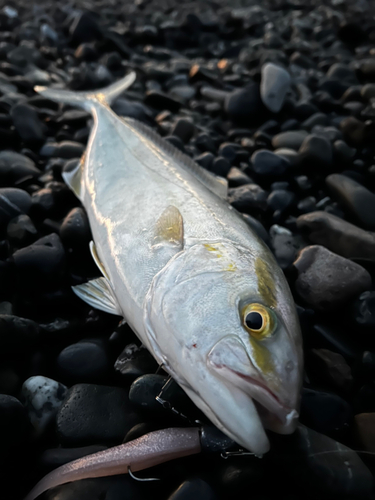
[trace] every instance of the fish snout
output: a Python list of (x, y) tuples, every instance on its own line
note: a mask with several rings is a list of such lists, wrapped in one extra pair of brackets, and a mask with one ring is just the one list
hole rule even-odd
[[(277, 384), (271, 384), (266, 382), (262, 377), (258, 370), (254, 367), (243, 343), (237, 338), (233, 336), (226, 336), (212, 348), (207, 357), (207, 364), (210, 370), (215, 372), (229, 383), (240, 389), (252, 399), (255, 405), (260, 418), (264, 427), (278, 433), (285, 434), (293, 433), (297, 425), (299, 415), (297, 410), (292, 406), (290, 402), (295, 399), (293, 394), (289, 394), (288, 387), (281, 387)], [(288, 360), (285, 366), (286, 371), (292, 371), (294, 368), (294, 361)]]

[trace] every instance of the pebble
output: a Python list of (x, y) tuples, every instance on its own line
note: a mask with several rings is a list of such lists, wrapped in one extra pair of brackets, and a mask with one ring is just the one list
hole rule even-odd
[(261, 98), (259, 84), (255, 83), (251, 83), (246, 88), (235, 90), (226, 96), (224, 107), (226, 112), (231, 119), (236, 122), (253, 123), (259, 121), (260, 117), (264, 116), (265, 109)]
[(299, 216), (296, 221), (297, 227), (302, 231), (307, 234), (310, 241), (315, 244), (323, 246), (335, 253), (349, 259), (369, 261), (375, 261), (375, 234), (364, 230), (332, 214), (321, 211), (317, 211)]
[(353, 378), (351, 369), (341, 354), (325, 349), (313, 349), (312, 352), (319, 363), (319, 371), (322, 372), (320, 378), (321, 380), (328, 379), (336, 389), (347, 392), (353, 387)]
[(79, 383), (83, 382), (92, 383), (105, 381), (108, 376), (110, 368), (110, 362), (105, 343), (99, 340), (85, 340), (71, 345), (63, 349), (58, 356), (56, 362), (57, 368), (62, 380), (72, 383)]
[(67, 392), (67, 387), (59, 382), (43, 376), (34, 376), (27, 379), (23, 384), (21, 392), (22, 398), (30, 421), (38, 435), (42, 434), (53, 420), (58, 410), (61, 406)]
[(167, 377), (155, 374), (146, 374), (136, 379), (131, 385), (129, 393), (129, 398), (131, 402), (149, 411), (163, 411), (163, 407), (156, 399), (167, 380)]
[(334, 197), (339, 201), (348, 212), (351, 215), (357, 220), (358, 224), (364, 228), (364, 229), (375, 230), (375, 195), (365, 187), (348, 176), (339, 174), (332, 174), (326, 178), (326, 183)]
[(77, 142), (71, 141), (66, 140), (59, 143), (52, 143), (48, 142), (44, 144), (40, 151), (40, 156), (51, 157), (57, 157), (66, 159), (70, 159), (80, 157), (83, 155), (85, 149), (84, 145)]
[(255, 173), (259, 175), (281, 175), (290, 167), (290, 163), (285, 157), (277, 155), (270, 151), (265, 149), (259, 149), (251, 156), (252, 168)]
[(253, 181), (247, 174), (240, 169), (236, 167), (231, 167), (227, 175), (227, 179), (229, 183), (230, 187), (236, 187), (252, 183)]
[(371, 452), (371, 453), (375, 452), (375, 413), (363, 413), (355, 415), (355, 424), (354, 429), (355, 435), (358, 441), (360, 449)]
[(282, 132), (276, 135), (272, 139), (272, 145), (274, 149), (283, 148), (291, 149), (297, 151), (299, 150), (308, 134), (305, 130), (292, 131), (294, 130), (290, 131)]
[(360, 295), (354, 304), (354, 319), (357, 324), (363, 326), (371, 328), (375, 326), (375, 291), (366, 291)]
[(329, 141), (324, 137), (319, 136), (315, 135), (308, 135), (304, 140), (299, 150), (300, 160), (306, 165), (313, 167), (314, 169), (319, 168), (328, 168), (331, 166), (333, 158), (332, 147)]
[(127, 390), (117, 387), (89, 384), (76, 384), (69, 389), (63, 404), (59, 409), (56, 419), (56, 429), (60, 443), (66, 446), (84, 446), (92, 444), (102, 444), (109, 445), (120, 444), (126, 434), (138, 421), (138, 416), (134, 410), (132, 404), (129, 400)]
[(155, 360), (145, 347), (133, 343), (127, 345), (118, 357), (114, 365), (114, 369), (122, 375), (127, 381), (132, 382), (137, 378), (149, 372), (155, 372), (158, 366)]
[(261, 78), (260, 95), (263, 103), (272, 113), (278, 113), (282, 107), (291, 83), (291, 78), (288, 72), (282, 67), (272, 63), (265, 63), (261, 70)]
[(100, 39), (102, 35), (101, 30), (94, 17), (91, 13), (86, 11), (76, 15), (72, 23), (69, 28), (69, 32), (73, 43), (77, 44), (91, 41)]
[(23, 318), (9, 314), (0, 314), (0, 348), (2, 353), (21, 352), (26, 351), (35, 346), (40, 339), (40, 330), (38, 324), (29, 319)]
[(37, 238), (38, 232), (33, 222), (28, 215), (20, 215), (11, 220), (8, 224), (7, 229), (7, 235), (11, 243), (17, 247), (23, 247), (28, 245), (32, 243)]
[(189, 500), (193, 498), (196, 500), (215, 500), (219, 499), (209, 484), (203, 480), (199, 478), (194, 478), (184, 481), (168, 498), (168, 500)]
[(92, 239), (91, 231), (86, 213), (81, 207), (75, 207), (67, 214), (62, 223), (60, 229), (60, 237), (63, 244), (69, 247), (81, 249), (87, 247)]
[(17, 188), (0, 188), (0, 227), (6, 225), (10, 220), (19, 215), (28, 213), (30, 209), (32, 204), (30, 195), (27, 192)]
[(45, 142), (46, 138), (44, 132), (44, 128), (43, 124), (40, 120), (37, 113), (34, 108), (26, 104), (21, 103), (12, 107), (10, 114), (15, 128), (20, 137), (24, 142), (32, 147), (37, 148)]
[(318, 310), (325, 311), (336, 309), (351, 299), (363, 292), (370, 289), (372, 285), (371, 276), (363, 267), (334, 253), (319, 245), (313, 245), (303, 249), (296, 260), (293, 264), (298, 272), (298, 277), (295, 283), (296, 290), (299, 296), (314, 308)]
[(299, 235), (293, 234), (289, 229), (275, 224), (270, 229), (270, 244), (279, 266), (284, 270), (288, 268), (294, 261), (299, 251), (307, 245), (303, 238)]
[(169, 95), (157, 90), (148, 90), (146, 94), (144, 101), (145, 105), (158, 110), (168, 110), (172, 112), (177, 112), (180, 108), (182, 104), (181, 101), (177, 100)]
[(249, 184), (233, 188), (228, 189), (228, 200), (231, 205), (235, 208), (241, 212), (247, 213), (251, 213), (252, 209), (259, 210), (265, 210), (267, 205), (267, 193), (261, 187), (256, 184)]
[(51, 233), (50, 235), (42, 237), (32, 244), (17, 251), (13, 254), (13, 258), (17, 274), (19, 286), (26, 291), (39, 290), (55, 288), (60, 284), (65, 277), (66, 265), (65, 252), (61, 240), (57, 234)]
[(16, 398), (10, 395), (0, 394), (0, 453), (7, 451), (8, 447), (13, 447), (19, 445), (25, 440), (27, 433), (29, 424), (26, 410), (20, 401)]
[(189, 120), (183, 118), (179, 118), (176, 122), (170, 134), (179, 137), (186, 145), (189, 141), (193, 136), (195, 131), (195, 127), (193, 122)]

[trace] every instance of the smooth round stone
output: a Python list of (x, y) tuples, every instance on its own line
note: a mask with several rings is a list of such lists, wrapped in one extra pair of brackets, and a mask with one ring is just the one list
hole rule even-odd
[(335, 157), (340, 161), (345, 163), (349, 163), (352, 160), (356, 153), (356, 149), (351, 147), (347, 145), (345, 141), (339, 140), (338, 140), (334, 142), (333, 147), (333, 152)]
[(178, 137), (186, 144), (187, 144), (194, 134), (195, 130), (195, 126), (193, 122), (189, 120), (183, 118), (179, 118), (176, 122), (170, 134)]
[(65, 275), (65, 265), (66, 265), (64, 248), (58, 235), (53, 233), (40, 239), (28, 246), (16, 251), (13, 256), (18, 278), (18, 283), (26, 289), (38, 289), (56, 287), (61, 281)]
[(354, 304), (354, 316), (355, 322), (359, 325), (373, 328), (375, 325), (375, 291), (366, 291), (360, 295)]
[(190, 500), (194, 498), (194, 500), (217, 500), (218, 498), (214, 491), (208, 483), (199, 478), (194, 478), (184, 481), (168, 498), (168, 500)]
[(256, 184), (248, 184), (235, 188), (230, 188), (228, 191), (228, 200), (231, 205), (238, 210), (245, 213), (250, 213), (254, 209), (265, 211), (267, 204), (267, 193), (261, 187)]
[(127, 345), (118, 357), (114, 365), (114, 369), (122, 375), (126, 380), (130, 382), (143, 375), (150, 372), (155, 372), (158, 366), (155, 360), (144, 346), (139, 346), (133, 343)]
[(231, 187), (236, 187), (252, 183), (253, 181), (247, 174), (238, 168), (236, 167), (231, 167), (230, 171), (228, 172), (227, 179)]
[(0, 314), (0, 349), (2, 353), (13, 352), (22, 352), (28, 350), (36, 345), (40, 338), (40, 329), (38, 324), (31, 320), (7, 314)]
[(74, 248), (81, 248), (88, 245), (92, 238), (89, 222), (85, 211), (80, 207), (74, 207), (63, 220), (60, 230), (60, 236), (63, 243), (68, 246)]
[(353, 217), (357, 220), (359, 225), (368, 230), (375, 230), (375, 195), (364, 186), (353, 179), (341, 174), (331, 174), (326, 179), (326, 183), (328, 187), (333, 195)]
[(168, 110), (172, 112), (178, 112), (182, 104), (181, 101), (178, 100), (169, 95), (157, 90), (150, 90), (146, 92), (144, 103), (145, 105), (158, 110)]
[(97, 339), (92, 341), (82, 341), (67, 347), (61, 351), (57, 358), (57, 367), (63, 379), (72, 383), (87, 382), (100, 382), (107, 377), (110, 369), (110, 360), (106, 349), (102, 342)]
[(280, 453), (279, 464), (283, 466), (284, 474), (291, 480), (299, 483), (303, 496), (308, 490), (310, 498), (339, 499), (370, 499), (373, 493), (374, 480), (371, 473), (355, 451), (327, 436), (302, 425), (299, 425), (295, 433), (290, 437), (291, 441), (284, 453)]
[(24, 142), (38, 148), (46, 139), (44, 132), (45, 128), (39, 118), (34, 108), (26, 104), (21, 103), (13, 106), (10, 112), (10, 115), (13, 121), (14, 126), (20, 137)]
[(314, 308), (318, 310), (326, 311), (336, 309), (352, 298), (371, 288), (372, 282), (370, 274), (361, 266), (351, 261), (331, 252), (322, 246), (314, 245), (303, 249), (296, 260), (293, 264), (298, 272), (298, 277), (295, 283), (296, 290), (299, 296)]
[(44, 144), (39, 153), (41, 156), (50, 157), (57, 157), (67, 159), (71, 159), (76, 158), (82, 156), (85, 150), (85, 145), (74, 141), (65, 140), (67, 141), (57, 142), (59, 143), (53, 143), (49, 142)]
[(298, 201), (297, 207), (300, 212), (305, 213), (313, 212), (316, 208), (316, 198), (312, 196), (310, 196), (303, 199), (299, 202)]
[(270, 229), (271, 248), (279, 265), (282, 269), (287, 269), (294, 261), (299, 251), (306, 246), (306, 243), (300, 235), (295, 235), (288, 229), (278, 225), (273, 225)]
[(226, 97), (224, 106), (226, 112), (233, 121), (241, 121), (252, 122), (261, 121), (261, 117), (264, 116), (265, 108), (260, 95), (260, 88), (258, 83), (250, 83), (247, 87), (233, 91)]
[(364, 123), (353, 116), (349, 116), (351, 117), (346, 118), (340, 122), (340, 128), (343, 134), (346, 141), (350, 144), (356, 147), (360, 147), (364, 142), (366, 138), (366, 127), (365, 123)]
[(300, 158), (303, 163), (316, 168), (323, 167), (330, 167), (333, 160), (332, 147), (329, 141), (325, 138), (320, 136), (314, 135), (308, 135), (304, 140), (299, 150)]
[(365, 100), (369, 101), (374, 98), (375, 98), (375, 83), (371, 83), (364, 85), (361, 89), (361, 95)]
[(221, 177), (227, 177), (228, 174), (230, 170), (231, 166), (230, 162), (225, 158), (221, 156), (218, 156), (218, 157), (214, 159), (210, 168), (211, 171), (215, 174)]
[(307, 130), (310, 130), (317, 125), (321, 125), (322, 126), (327, 124), (328, 120), (328, 118), (326, 114), (319, 112), (315, 113), (308, 118), (302, 123), (302, 127)]
[(298, 228), (302, 231), (307, 234), (310, 241), (315, 244), (324, 246), (333, 252), (349, 259), (371, 261), (375, 261), (375, 233), (371, 233), (360, 228), (332, 214), (322, 211), (317, 211), (299, 216), (296, 222)]
[(20, 189), (14, 188), (0, 188), (0, 226), (7, 224), (10, 220), (19, 215), (28, 213), (31, 207), (32, 202), (30, 196), (27, 192)]
[(0, 174), (1, 184), (6, 185), (11, 185), (18, 181), (20, 181), (25, 178), (33, 179), (41, 175), (40, 171), (32, 160), (26, 156), (12, 151), (5, 150), (0, 152)]
[(346, 362), (344, 357), (340, 354), (326, 349), (313, 349), (312, 351), (318, 363), (317, 363), (322, 379), (326, 378), (338, 389), (344, 391), (348, 391), (352, 388), (353, 382), (353, 378), (350, 366)]
[(195, 139), (195, 144), (198, 149), (203, 152), (210, 152), (216, 154), (216, 147), (214, 142), (212, 138), (208, 134), (204, 133), (198, 135)]
[(26, 380), (23, 384), (21, 392), (30, 421), (38, 434), (42, 433), (55, 416), (57, 411), (61, 406), (67, 392), (67, 387), (59, 382), (43, 376), (33, 376)]
[(355, 419), (354, 432), (358, 441), (360, 445), (360, 448), (366, 451), (373, 452), (375, 453), (375, 413), (363, 413), (355, 415)]
[(139, 102), (134, 102), (128, 99), (121, 97), (115, 101), (112, 107), (115, 113), (120, 116), (124, 116), (136, 119), (148, 124), (150, 123), (150, 119), (152, 115), (149, 109), (143, 103)]
[(293, 204), (295, 199), (295, 194), (290, 191), (283, 189), (276, 189), (271, 192), (267, 199), (267, 204), (270, 209), (274, 211), (278, 211), (283, 212)]
[(91, 41), (100, 39), (102, 36), (101, 30), (93, 14), (89, 12), (84, 12), (76, 15), (73, 20), (69, 28), (69, 31), (72, 41), (77, 44)]
[(25, 438), (29, 424), (26, 410), (19, 400), (12, 396), (4, 394), (0, 394), (0, 451), (6, 450), (8, 446), (14, 446), (20, 444)]
[(261, 73), (260, 95), (264, 105), (273, 113), (278, 113), (282, 107), (287, 93), (290, 87), (291, 82), (291, 78), (288, 72), (282, 67), (272, 63), (267, 63), (262, 66)]
[(210, 170), (210, 169), (215, 157), (214, 156), (211, 152), (205, 152), (195, 158), (196, 163), (203, 167), (204, 168)]
[(25, 246), (31, 243), (36, 238), (38, 233), (32, 221), (29, 216), (25, 215), (21, 215), (16, 217), (9, 222), (7, 228), (7, 235), (10, 241), (15, 245), (20, 247)]
[(163, 407), (156, 399), (167, 380), (166, 376), (154, 374), (147, 374), (140, 377), (133, 382), (130, 388), (129, 394), (129, 398), (131, 402), (141, 407), (150, 411), (164, 411)]
[(252, 167), (253, 171), (257, 174), (262, 175), (281, 175), (290, 167), (290, 163), (285, 157), (275, 154), (268, 150), (262, 149), (257, 151), (251, 156)]
[(274, 149), (283, 148), (291, 149), (297, 151), (299, 150), (303, 142), (308, 135), (307, 131), (300, 130), (296, 131), (290, 131), (282, 132), (276, 135), (272, 139), (272, 145)]
[(56, 419), (56, 429), (60, 443), (65, 446), (83, 446), (91, 444), (103, 444), (108, 445), (121, 443), (127, 432), (139, 421), (139, 417), (136, 413), (125, 389), (117, 387), (89, 384), (78, 384), (71, 387), (68, 391), (64, 402), (58, 412)]

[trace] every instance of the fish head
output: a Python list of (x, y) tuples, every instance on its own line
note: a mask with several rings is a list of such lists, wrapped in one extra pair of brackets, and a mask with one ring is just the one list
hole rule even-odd
[(146, 310), (148, 331), (159, 359), (196, 404), (216, 426), (242, 446), (258, 455), (268, 452), (269, 444), (265, 429), (284, 434), (292, 433), (297, 426), (302, 374), (302, 348), (299, 324), (292, 296), (284, 276), (269, 250), (259, 242), (253, 251), (229, 241), (197, 244), (177, 255), (156, 278), (149, 292)]

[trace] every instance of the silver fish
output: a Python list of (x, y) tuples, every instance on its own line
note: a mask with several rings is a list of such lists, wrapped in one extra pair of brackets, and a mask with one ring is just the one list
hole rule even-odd
[(100, 92), (75, 92), (37, 87), (39, 93), (53, 100), (83, 108), (92, 114), (94, 123), (84, 158), (75, 170), (64, 173), (64, 179), (81, 201), (87, 212), (94, 241), (91, 245), (92, 254), (104, 277), (73, 288), (75, 293), (92, 306), (107, 312), (123, 316), (160, 365), (177, 381), (195, 403), (217, 427), (245, 448), (260, 456), (269, 450), (269, 442), (265, 429), (287, 434), (293, 432), (297, 424), (302, 372), (302, 351), (299, 325), (292, 296), (284, 276), (268, 249), (240, 215), (226, 201), (226, 181), (204, 170), (146, 126), (132, 119), (118, 117), (108, 106), (136, 79), (133, 73)]

